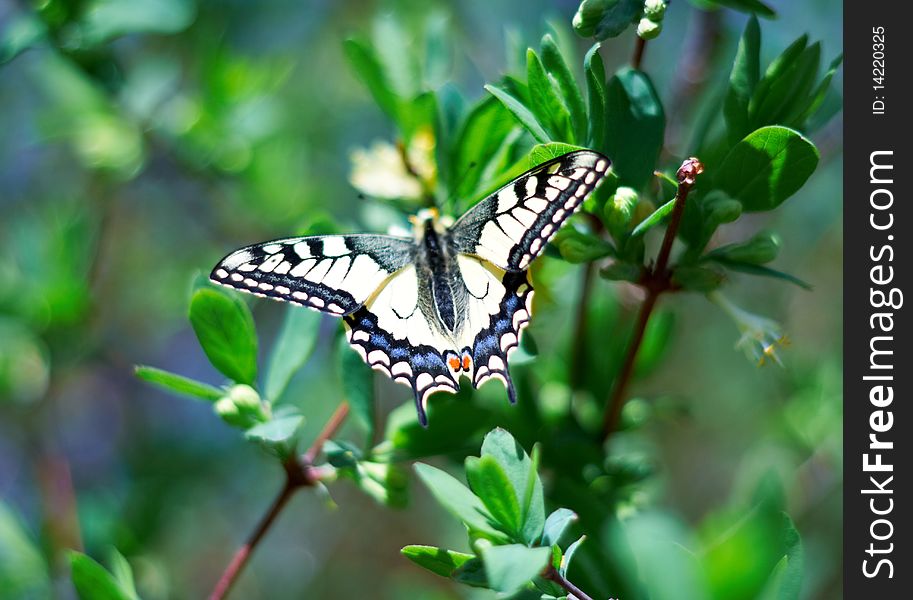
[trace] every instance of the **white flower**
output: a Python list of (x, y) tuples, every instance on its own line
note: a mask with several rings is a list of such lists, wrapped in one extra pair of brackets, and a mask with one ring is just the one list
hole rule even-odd
[(749, 359), (762, 366), (771, 360), (782, 367), (782, 363), (776, 352), (777, 348), (788, 347), (789, 341), (780, 324), (775, 321), (747, 311), (735, 305), (719, 292), (713, 292), (707, 296), (734, 320), (742, 335), (734, 347), (743, 351)]
[(420, 132), (413, 136), (408, 149), (404, 150), (388, 142), (377, 140), (368, 148), (354, 149), (350, 155), (352, 166), (349, 182), (361, 192), (374, 198), (420, 200), (433, 188), (436, 171), (434, 160), (434, 139), (431, 132)]

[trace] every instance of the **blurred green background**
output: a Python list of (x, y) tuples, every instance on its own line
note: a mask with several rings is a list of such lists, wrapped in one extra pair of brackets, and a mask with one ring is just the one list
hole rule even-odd
[[(568, 31), (576, 1), (336, 2), (159, 0), (134, 6), (109, 0), (39, 2), (41, 22), (19, 2), (0, 2), (0, 191), (0, 562), (0, 588), (13, 571), (40, 581), (48, 563), (56, 594), (71, 596), (63, 551), (78, 547), (102, 559), (114, 545), (131, 561), (144, 599), (204, 596), (282, 483), (277, 464), (212, 415), (211, 406), (154, 390), (132, 378), (133, 364), (151, 364), (216, 384), (221, 378), (205, 359), (185, 317), (192, 279), (236, 246), (336, 224), (345, 231), (381, 231), (405, 219), (392, 207), (363, 199), (350, 183), (353, 152), (393, 138), (393, 128), (345, 63), (341, 42), (395, 20), (406, 32), (419, 31), (430, 18), (452, 36), (452, 68), (441, 76), (472, 101), (521, 58), (512, 49), (535, 45), (552, 28), (582, 56), (589, 44)], [(726, 292), (741, 307), (779, 320), (791, 342), (780, 354), (785, 366), (760, 368), (732, 347), (740, 335), (733, 321), (697, 294), (664, 298), (664, 319), (673, 324), (661, 364), (632, 391), (668, 409), (669, 416), (613, 441), (621, 451), (647, 454), (658, 473), (641, 492), (651, 505), (697, 528), (708, 526), (706, 518), (746, 499), (765, 474), (777, 473), (805, 547), (804, 598), (837, 598), (841, 589), (841, 144), (839, 115), (812, 135), (823, 157), (811, 181), (779, 210), (742, 219), (714, 243), (745, 238), (758, 228), (775, 228), (784, 242), (776, 267), (812, 282), (812, 293), (772, 280), (744, 277)], [(408, 509), (391, 511), (343, 481), (330, 489), (338, 509), (310, 490), (297, 495), (254, 557), (234, 597), (487, 598), (421, 571), (398, 554), (408, 543), (464, 543), (458, 526), (415, 484)], [(709, 19), (686, 2), (672, 2), (660, 37), (648, 44), (643, 66), (656, 83), (670, 119), (666, 147), (686, 153), (690, 134), (675, 124), (694, 122), (707, 96), (725, 80), (746, 15), (725, 11)], [(765, 62), (805, 31), (822, 42), (827, 59), (841, 51), (841, 3), (772, 1), (780, 17), (762, 22)], [(543, 361), (566, 361), (577, 267), (544, 257), (545, 305), (532, 327)], [(315, 434), (340, 399), (333, 351), (337, 323), (326, 320), (316, 355), (293, 381), (291, 394), (307, 419), (304, 440)], [(598, 279), (594, 293), (607, 321), (632, 318), (638, 299), (625, 287)], [(268, 348), (286, 308), (260, 300), (253, 305), (263, 348)], [(609, 73), (629, 59), (634, 39), (629, 35), (608, 41), (602, 51)], [(383, 381), (382, 412), (409, 399), (407, 390)], [(712, 46), (706, 64), (681, 64), (695, 42)]]

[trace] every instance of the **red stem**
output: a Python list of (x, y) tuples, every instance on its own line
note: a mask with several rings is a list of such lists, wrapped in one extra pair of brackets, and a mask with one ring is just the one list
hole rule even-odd
[(577, 587), (563, 576), (550, 564), (542, 573), (543, 577), (556, 583), (578, 600), (593, 600), (591, 597)]

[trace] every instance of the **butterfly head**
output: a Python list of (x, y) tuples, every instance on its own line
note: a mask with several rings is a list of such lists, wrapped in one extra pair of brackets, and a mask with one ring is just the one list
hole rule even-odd
[(415, 215), (408, 218), (413, 227), (417, 241), (421, 241), (426, 236), (428, 232), (432, 231), (441, 236), (454, 222), (453, 218), (448, 216), (441, 216), (438, 208), (426, 208), (421, 210)]

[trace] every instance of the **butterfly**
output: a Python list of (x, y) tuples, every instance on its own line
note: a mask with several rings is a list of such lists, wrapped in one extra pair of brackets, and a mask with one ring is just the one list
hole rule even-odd
[(223, 258), (209, 275), (214, 282), (254, 294), (305, 306), (343, 319), (348, 342), (370, 366), (412, 389), (420, 423), (427, 426), (426, 407), (429, 396), (436, 391), (458, 392), (460, 378), (466, 376), (476, 389), (491, 378), (504, 383), (511, 404), (516, 402), (516, 393), (508, 371), (508, 360), (531, 316), (533, 288), (528, 271), (531, 263), (606, 174), (611, 163), (604, 155), (588, 150), (579, 150), (554, 158), (521, 175), (468, 210), (456, 221), (439, 218), (435, 210), (424, 211), (413, 219), (414, 237), (367, 234), (310, 236), (281, 239), (244, 247)]

